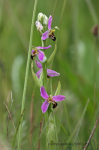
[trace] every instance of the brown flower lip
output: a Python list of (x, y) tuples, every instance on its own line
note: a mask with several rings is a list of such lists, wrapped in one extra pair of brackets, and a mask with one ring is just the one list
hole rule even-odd
[(53, 40), (54, 41), (56, 41), (56, 38), (53, 32), (50, 34), (49, 33), (49, 38)]
[(57, 102), (53, 103), (53, 108), (52, 106), (53, 109), (57, 107), (57, 103), (55, 103)]

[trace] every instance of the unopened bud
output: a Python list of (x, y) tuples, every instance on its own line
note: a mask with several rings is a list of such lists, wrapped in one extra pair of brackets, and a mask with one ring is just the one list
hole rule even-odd
[(39, 13), (37, 19), (38, 21), (43, 22), (43, 18), (44, 14), (43, 13)]
[(41, 13), (39, 13), (37, 19), (38, 21), (42, 23), (42, 25), (47, 25), (48, 23), (48, 18), (45, 14)]
[(48, 24), (48, 17), (44, 14), (43, 24), (47, 26)]
[(36, 26), (38, 28), (36, 29), (40, 31), (44, 29), (43, 28), (42, 24), (38, 21), (37, 20), (35, 24)]

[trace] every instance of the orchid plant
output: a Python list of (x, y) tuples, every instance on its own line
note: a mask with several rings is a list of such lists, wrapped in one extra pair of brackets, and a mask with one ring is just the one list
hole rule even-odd
[[(53, 112), (57, 105), (57, 102), (61, 101), (65, 99), (65, 96), (61, 95), (59, 95), (61, 85), (59, 84), (55, 93), (53, 97), (52, 95), (52, 85), (48, 87), (50, 87), (51, 91), (49, 95), (47, 93), (47, 87), (48, 83), (47, 76), (51, 81), (51, 77), (59, 76), (61, 74), (53, 70), (47, 68), (47, 65), (52, 61), (53, 61), (56, 51), (55, 52), (55, 48), (48, 60), (46, 56), (45, 55), (45, 49), (47, 49), (51, 48), (51, 45), (50, 45), (46, 47), (45, 45), (45, 41), (49, 38), (53, 40), (54, 42), (56, 39), (56, 38), (54, 34), (56, 26), (53, 30), (51, 27), (52, 21), (52, 17), (50, 14), (49, 18), (45, 15), (39, 12), (37, 21), (35, 23), (37, 30), (40, 34), (42, 43), (42, 46), (34, 47), (33, 48), (31, 52), (32, 66), (33, 77), (35, 82), (40, 89), (40, 94), (43, 99), (44, 99), (41, 106), (42, 113), (46, 114), (45, 115), (45, 120), (47, 123), (49, 119), (49, 124), (46, 131), (47, 142), (54, 141), (57, 139), (55, 136), (57, 135), (54, 129), (56, 125), (55, 120), (55, 119), (52, 115)], [(33, 65), (33, 61), (35, 61), (36, 65), (39, 69), (35, 75), (34, 71)], [(48, 29), (46, 32), (46, 27), (48, 27)], [(41, 79), (41, 74), (43, 74), (43, 76)], [(54, 136), (52, 135), (52, 131), (54, 135)], [(37, 59), (38, 57), (39, 61)], [(50, 106), (54, 105), (53, 106), (53, 107)], [(42, 83), (41, 81), (42, 79)], [(48, 112), (49, 110), (49, 114)]]

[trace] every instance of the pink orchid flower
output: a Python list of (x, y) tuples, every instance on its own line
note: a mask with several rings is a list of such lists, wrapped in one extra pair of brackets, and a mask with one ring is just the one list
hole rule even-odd
[[(57, 73), (57, 72), (53, 70), (47, 69), (47, 77), (52, 77), (61, 75), (59, 74), (61, 73)], [(37, 60), (35, 61), (37, 66), (40, 70), (36, 73), (37, 77), (40, 78), (41, 73), (43, 70), (42, 64), (38, 61)]]
[(43, 47), (39, 46), (35, 48), (31, 51), (31, 55), (32, 53), (31, 57), (33, 60), (33, 57), (37, 55), (39, 60), (43, 62), (44, 61), (46, 57), (45, 58), (44, 52), (43, 52), (39, 49), (48, 49), (52, 46), (50, 45), (47, 47)]
[(45, 113), (46, 112), (48, 108), (50, 103), (56, 104), (54, 103), (61, 101), (65, 99), (65, 96), (61, 95), (53, 96), (47, 94), (47, 92), (46, 92), (44, 87), (42, 85), (40, 89), (40, 90), (42, 98), (46, 100), (45, 101), (42, 105), (41, 108), (43, 113)]
[(54, 41), (56, 40), (56, 38), (54, 34), (55, 29), (51, 29), (52, 18), (51, 14), (48, 20), (48, 29), (50, 30), (48, 30), (42, 34), (42, 40), (46, 40), (48, 37)]

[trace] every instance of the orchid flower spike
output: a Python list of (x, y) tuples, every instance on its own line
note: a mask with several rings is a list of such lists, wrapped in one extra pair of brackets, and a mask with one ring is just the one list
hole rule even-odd
[(46, 92), (44, 87), (42, 85), (40, 89), (40, 90), (42, 98), (46, 100), (45, 101), (42, 105), (41, 108), (43, 113), (45, 113), (47, 110), (50, 103), (51, 103), (55, 104), (56, 102), (61, 101), (65, 99), (65, 96), (61, 95), (53, 96), (47, 94), (47, 92)]
[(31, 52), (31, 59), (35, 58), (33, 57), (37, 55), (39, 60), (42, 62), (45, 62), (46, 60), (46, 56), (45, 58), (44, 52), (43, 52), (39, 49), (48, 49), (52, 46), (50, 45), (47, 47), (43, 47), (39, 46), (34, 48)]
[(50, 14), (48, 21), (48, 28), (49, 30), (43, 33), (42, 36), (42, 40), (46, 40), (48, 37), (54, 41), (56, 40), (56, 38), (54, 34), (55, 30), (56, 29), (51, 29), (52, 17)]
[[(59, 74), (61, 73), (57, 73), (57, 72), (53, 70), (47, 69), (47, 77), (52, 77), (61, 75)], [(35, 61), (37, 66), (40, 70), (36, 73), (37, 77), (40, 78), (41, 73), (43, 70), (42, 64), (38, 61), (37, 60)]]

